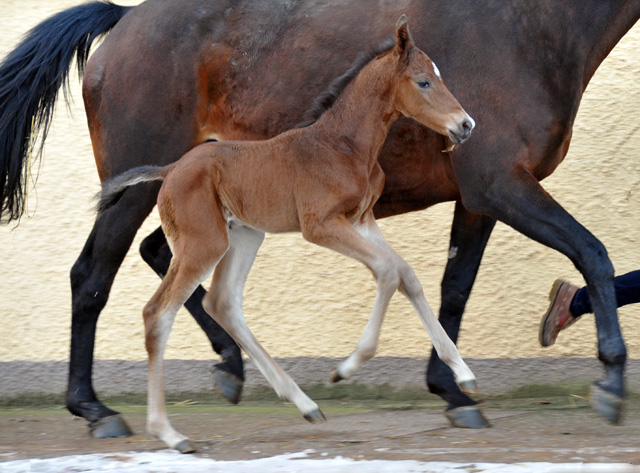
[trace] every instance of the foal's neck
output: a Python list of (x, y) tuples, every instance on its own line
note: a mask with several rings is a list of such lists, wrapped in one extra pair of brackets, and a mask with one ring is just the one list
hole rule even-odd
[(374, 59), (364, 67), (340, 95), (333, 106), (322, 115), (316, 124), (316, 132), (321, 133), (326, 143), (338, 143), (337, 150), (347, 154), (366, 155), (371, 161), (375, 161), (384, 142), (391, 126), (399, 117), (393, 104), (396, 92), (396, 63), (393, 52), (388, 52), (383, 56)]

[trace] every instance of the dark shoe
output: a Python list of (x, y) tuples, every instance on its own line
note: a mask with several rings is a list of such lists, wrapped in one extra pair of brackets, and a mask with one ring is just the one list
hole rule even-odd
[(578, 320), (570, 312), (570, 305), (579, 287), (563, 280), (559, 279), (554, 282), (549, 296), (550, 304), (541, 321), (539, 335), (540, 344), (544, 347), (552, 346), (555, 342), (559, 332), (567, 328)]

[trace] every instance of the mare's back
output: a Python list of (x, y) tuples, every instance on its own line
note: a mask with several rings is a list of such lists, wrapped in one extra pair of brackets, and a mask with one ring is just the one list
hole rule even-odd
[[(465, 146), (469, 151), (494, 129), (516, 124), (536, 138), (533, 130), (548, 127), (555, 118), (554, 109), (570, 106), (581, 94), (576, 80), (561, 90), (547, 79), (559, 71), (569, 75), (581, 67), (571, 43), (572, 20), (565, 14), (577, 0), (567, 0), (561, 8), (549, 0), (508, 1), (502, 0), (444, 0), (403, 2), (402, 8), (390, 2), (374, 2), (363, 9), (361, 0), (345, 0), (331, 4), (318, 0), (292, 2), (288, 0), (234, 1), (187, 0), (183, 1), (151, 0), (134, 9), (113, 29), (88, 69), (88, 76), (104, 78), (99, 94), (88, 94), (88, 102), (107, 99), (110, 109), (120, 113), (97, 117), (103, 121), (104, 145), (115, 173), (133, 151), (145, 163), (167, 164), (210, 135), (223, 139), (265, 139), (299, 124), (313, 100), (336, 77), (344, 72), (359, 54), (394, 34), (393, 26), (402, 9), (418, 27), (413, 30), (415, 42), (438, 64), (451, 91), (477, 120), (483, 131)], [(162, 146), (143, 140), (122, 140), (122, 136), (147, 136), (151, 133), (163, 134)], [(594, 0), (586, 0), (582, 9), (587, 10)], [(555, 14), (547, 14), (551, 4)], [(539, 112), (545, 106), (550, 113)]]

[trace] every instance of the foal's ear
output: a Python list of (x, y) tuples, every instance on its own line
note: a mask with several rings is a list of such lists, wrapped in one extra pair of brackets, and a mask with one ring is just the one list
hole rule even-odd
[(396, 38), (397, 36), (396, 50), (400, 56), (406, 55), (409, 50), (414, 44), (408, 25), (406, 15), (402, 14), (398, 20), (396, 26)]

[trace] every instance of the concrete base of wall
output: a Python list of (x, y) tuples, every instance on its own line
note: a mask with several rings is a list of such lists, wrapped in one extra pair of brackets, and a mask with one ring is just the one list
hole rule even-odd
[[(477, 376), (482, 394), (490, 395), (504, 393), (525, 385), (593, 381), (601, 378), (603, 371), (599, 361), (589, 358), (563, 358), (542, 357), (522, 359), (466, 359), (467, 363)], [(10, 398), (28, 395), (62, 395), (66, 389), (68, 364), (64, 362), (34, 362), (15, 361), (0, 363), (0, 398)], [(425, 387), (426, 359), (391, 357), (378, 357), (369, 361), (352, 379), (342, 383), (356, 383), (367, 386), (389, 385), (395, 388)], [(98, 360), (94, 366), (94, 382), (97, 393), (102, 397), (126, 394), (142, 394), (146, 392), (146, 362)], [(168, 394), (207, 392), (212, 389), (211, 370), (215, 362), (209, 361), (179, 360), (166, 360), (166, 381)], [(328, 384), (329, 373), (340, 360), (332, 358), (304, 358), (278, 359), (278, 363), (302, 386)], [(268, 386), (267, 382), (250, 360), (246, 360), (246, 376), (245, 393), (249, 394), (255, 389)], [(627, 388), (640, 392), (640, 360), (629, 360), (627, 367)]]

